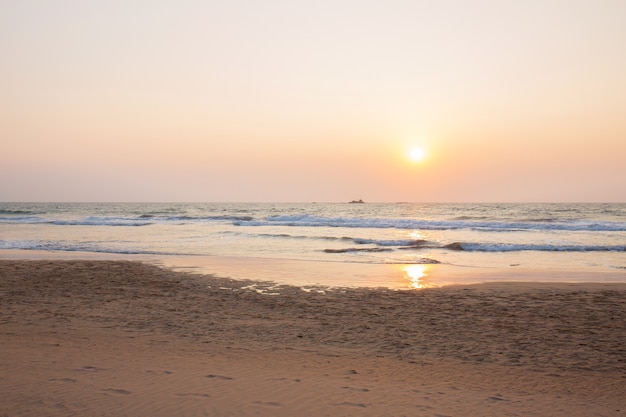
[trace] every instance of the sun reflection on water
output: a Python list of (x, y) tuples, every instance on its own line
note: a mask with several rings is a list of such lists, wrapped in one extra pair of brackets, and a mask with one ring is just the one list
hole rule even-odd
[(406, 265), (402, 268), (406, 277), (409, 281), (409, 288), (416, 289), (422, 289), (431, 287), (434, 285), (426, 283), (424, 279), (427, 275), (427, 272), (430, 266), (431, 265)]

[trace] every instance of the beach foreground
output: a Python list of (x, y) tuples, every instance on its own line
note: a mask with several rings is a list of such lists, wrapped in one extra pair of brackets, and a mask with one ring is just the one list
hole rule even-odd
[(246, 415), (275, 416), (409, 415), (414, 416), (626, 416), (626, 284), (494, 284), (407, 291), (360, 289), (332, 290), (281, 286), (180, 273), (141, 263), (121, 261), (46, 261), (0, 260), (0, 416), (146, 416)]

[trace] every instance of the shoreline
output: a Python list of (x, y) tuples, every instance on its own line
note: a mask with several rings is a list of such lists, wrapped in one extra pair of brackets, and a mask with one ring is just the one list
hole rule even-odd
[(491, 415), (613, 416), (626, 414), (626, 351), (625, 284), (495, 283), (403, 291), (383, 289), (306, 289), (290, 286), (264, 287), (267, 283), (182, 273), (139, 262), (90, 260), (0, 260), (0, 359), (7, 365), (0, 373), (0, 410), (10, 415), (173, 415), (201, 415), (205, 414), (278, 416), (299, 415)]
[(443, 264), (378, 264), (313, 261), (288, 259), (221, 256), (215, 255), (201, 256), (125, 254), (4, 249), (0, 249), (0, 260), (83, 260), (136, 261), (169, 269), (176, 272), (183, 272), (198, 275), (212, 275), (224, 278), (263, 282), (267, 284), (289, 285), (305, 287), (354, 288), (384, 288), (398, 290), (505, 282), (570, 283), (626, 283), (626, 271), (580, 271), (563, 268), (544, 269), (515, 266), (505, 268), (462, 266)]

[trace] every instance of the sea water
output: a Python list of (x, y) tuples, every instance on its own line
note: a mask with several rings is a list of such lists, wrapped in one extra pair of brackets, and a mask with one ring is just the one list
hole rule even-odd
[(136, 258), (200, 272), (240, 278), (265, 280), (297, 285), (366, 286), (400, 287), (421, 285), (428, 282), (452, 283), (471, 274), (474, 281), (515, 279), (521, 271), (533, 271), (523, 279), (568, 281), (593, 280), (626, 282), (626, 204), (493, 204), (331, 203), (288, 204), (249, 203), (0, 203), (0, 257), (14, 257), (17, 249), (21, 257), (91, 257)]

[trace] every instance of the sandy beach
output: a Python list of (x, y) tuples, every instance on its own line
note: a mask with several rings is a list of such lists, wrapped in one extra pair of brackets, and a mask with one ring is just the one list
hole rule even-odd
[(565, 284), (505, 283), (400, 291), (393, 290), (298, 288), (180, 273), (146, 264), (124, 261), (0, 260), (0, 416), (353, 416), (626, 416), (626, 284)]

